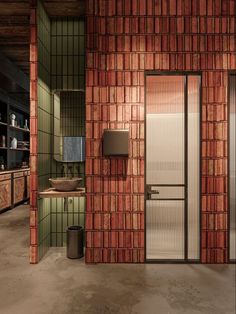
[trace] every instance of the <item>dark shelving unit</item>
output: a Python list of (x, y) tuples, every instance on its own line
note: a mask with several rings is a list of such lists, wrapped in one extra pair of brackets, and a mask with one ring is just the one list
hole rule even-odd
[(23, 132), (30, 133), (30, 130), (19, 127), (14, 127), (16, 126), (9, 125), (9, 128), (14, 130), (17, 131)]
[(16, 151), (31, 151), (29, 149), (23, 148), (9, 148), (9, 150)]
[[(23, 141), (30, 142), (30, 130), (23, 127), (26, 119), (28, 122), (28, 128), (29, 126), (29, 111), (26, 106), (19, 103), (9, 97), (0, 93), (0, 156), (0, 163), (4, 162), (5, 170), (20, 169), (23, 161), (26, 161), (29, 165), (29, 153), (31, 151), (27, 148), (18, 147), (15, 149), (11, 148), (11, 140), (15, 137), (19, 141)], [(18, 125), (16, 126), (11, 125), (10, 114), (15, 114)], [(2, 146), (2, 136), (6, 137), (5, 138), (5, 147)]]
[(6, 126), (7, 128), (8, 124), (7, 123), (1, 122), (0, 121), (0, 126)]

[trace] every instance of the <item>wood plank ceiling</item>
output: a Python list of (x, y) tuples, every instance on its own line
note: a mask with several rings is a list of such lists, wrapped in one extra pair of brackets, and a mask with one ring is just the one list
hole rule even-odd
[(8, 0), (3, 0), (5, 1), (0, 1), (0, 50), (12, 61), (21, 69), (27, 74), (29, 73), (29, 0), (16, 0), (12, 1)]
[(85, 10), (86, 0), (43, 0), (45, 8), (47, 12), (50, 17), (57, 17), (62, 16), (60, 17), (67, 16), (80, 16), (85, 15)]
[[(30, 0), (2, 0), (0, 3), (0, 51), (1, 51), (22, 70), (28, 75), (29, 73), (29, 22)], [(45, 8), (50, 17), (81, 16), (85, 14), (85, 6), (86, 0), (43, 0)]]

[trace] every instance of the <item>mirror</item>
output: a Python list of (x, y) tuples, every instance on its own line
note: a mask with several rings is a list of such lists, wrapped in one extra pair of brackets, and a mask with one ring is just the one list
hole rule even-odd
[(79, 90), (75, 91), (55, 91), (53, 94), (53, 107), (54, 111), (53, 118), (53, 126), (54, 132), (53, 136), (54, 140), (54, 159), (59, 162), (80, 162), (85, 160), (85, 95), (83, 90)]

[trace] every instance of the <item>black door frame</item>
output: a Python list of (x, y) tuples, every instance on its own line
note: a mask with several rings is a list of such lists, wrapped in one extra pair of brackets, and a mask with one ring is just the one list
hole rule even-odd
[[(145, 71), (144, 86), (145, 90), (144, 109), (144, 152), (145, 156), (144, 161), (145, 168), (144, 175), (145, 197), (144, 198), (144, 209), (145, 213), (144, 218), (145, 233), (144, 238), (145, 262), (150, 263), (201, 263), (201, 253), (202, 239), (201, 232), (202, 228), (201, 217), (202, 208), (201, 203), (201, 194), (202, 182), (201, 184), (202, 172), (201, 160), (202, 154), (202, 130), (201, 126), (202, 120), (202, 72), (176, 71)], [(146, 202), (148, 198), (146, 188), (147, 187), (146, 180), (146, 122), (147, 124), (146, 117), (147, 116), (146, 109), (146, 80), (147, 76), (185, 76), (184, 97), (184, 109), (185, 131), (184, 138), (185, 136), (185, 154), (184, 152), (185, 160), (185, 167), (184, 171), (185, 181), (184, 183), (185, 187), (185, 191), (184, 222), (184, 259), (147, 259), (147, 247), (146, 243), (147, 239), (146, 234), (147, 233), (146, 226)], [(200, 117), (199, 136), (199, 157), (199, 169), (200, 173), (199, 174), (200, 178), (199, 183), (199, 196), (200, 200), (199, 205), (199, 259), (188, 259), (188, 193), (187, 189), (188, 183), (188, 169), (187, 165), (188, 155), (188, 76), (200, 76), (200, 91), (199, 95), (200, 99), (199, 110)]]
[(230, 212), (231, 214), (230, 207), (230, 107), (230, 77), (234, 75), (236, 79), (236, 71), (232, 71), (234, 70), (228, 72), (228, 91), (227, 100), (228, 106), (227, 115), (228, 123), (227, 130), (228, 144), (227, 155), (228, 153), (227, 167), (228, 179), (227, 177), (228, 193), (227, 201), (228, 203), (228, 212), (227, 216), (228, 220), (228, 239), (227, 243), (228, 247), (228, 262), (231, 264), (236, 264), (236, 259), (231, 259), (230, 256), (230, 227), (231, 217)]

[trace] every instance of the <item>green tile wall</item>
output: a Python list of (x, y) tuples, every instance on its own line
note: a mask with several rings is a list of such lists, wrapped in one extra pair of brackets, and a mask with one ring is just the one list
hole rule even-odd
[[(38, 4), (38, 49), (38, 112), (38, 175), (39, 191), (43, 190), (49, 186), (48, 181), (51, 175), (51, 168), (52, 152), (51, 148), (52, 142), (52, 116), (51, 93), (51, 82), (50, 69), (51, 65), (50, 58), (50, 50), (51, 46), (50, 41), (51, 23), (40, 1)], [(38, 199), (38, 228), (39, 258), (40, 260), (50, 247), (51, 237), (51, 228), (50, 199)]]
[[(85, 136), (85, 94), (77, 91), (71, 92), (63, 91), (60, 96), (60, 129), (59, 133), (63, 136)], [(83, 181), (81, 182), (81, 186), (85, 185), (84, 179), (85, 177), (85, 162), (65, 164), (59, 163), (54, 160), (52, 162), (52, 175), (56, 177), (61, 175), (62, 166), (64, 166), (66, 174), (70, 176), (71, 172), (73, 176), (78, 176), (83, 178)], [(57, 118), (53, 120), (57, 122)], [(73, 168), (69, 171), (69, 167)]]
[(51, 70), (52, 68), (52, 89), (62, 89), (66, 90), (85, 89), (85, 79), (84, 81), (85, 73), (85, 30), (84, 28), (85, 24), (83, 19), (74, 18), (62, 19), (58, 18), (53, 20), (51, 24), (51, 29), (52, 65)]
[[(85, 23), (84, 19), (74, 18), (56, 18), (51, 21), (51, 82), (52, 90), (85, 90)], [(85, 135), (85, 94), (80, 93), (80, 99), (78, 103), (78, 108), (74, 114), (78, 113), (83, 117), (77, 120), (78, 126), (76, 129), (77, 136), (81, 136)], [(71, 163), (73, 176), (79, 176), (84, 178), (85, 174), (85, 167), (84, 163), (76, 163), (72, 165)], [(62, 168), (62, 164), (52, 160), (52, 175), (57, 176), (61, 175)], [(64, 164), (66, 173), (70, 173), (68, 170), (68, 165)], [(73, 110), (68, 110), (69, 116), (73, 116)], [(64, 102), (64, 108), (67, 107), (67, 102)], [(66, 124), (73, 123), (75, 122), (72, 120)], [(63, 115), (68, 114), (64, 110)]]
[(68, 210), (66, 213), (64, 210), (64, 201), (61, 197), (57, 199), (52, 199), (51, 214), (51, 246), (64, 246), (66, 243), (66, 231), (67, 227), (73, 225), (77, 225), (84, 226), (84, 218), (85, 198), (68, 198)]
[(51, 243), (51, 200), (49, 199), (40, 199), (38, 202), (38, 215), (39, 213), (38, 220), (39, 227), (38, 230), (38, 241), (39, 245), (38, 249), (39, 259), (40, 259), (45, 255), (49, 248)]
[(62, 92), (60, 97), (61, 105), (61, 126), (62, 136), (85, 136), (85, 100), (84, 93), (78, 92)]
[(61, 161), (62, 159), (62, 140), (60, 126), (61, 122), (60, 121), (61, 112), (60, 103), (60, 93), (54, 93), (53, 98), (53, 108), (54, 112), (53, 117), (53, 127), (54, 131), (53, 138), (53, 144), (54, 146), (53, 151), (54, 159), (57, 161)]
[[(84, 20), (75, 18), (71, 19), (62, 19), (58, 18), (51, 21), (51, 81), (52, 90), (64, 90), (60, 99), (61, 105), (61, 113), (62, 135), (73, 136), (85, 136), (85, 93), (80, 91), (75, 93), (65, 92), (69, 90), (84, 90), (85, 86), (85, 39)], [(70, 198), (68, 212), (64, 212), (64, 208), (63, 199), (53, 199), (51, 210), (51, 246), (61, 246), (65, 245), (66, 237), (66, 230), (68, 226), (74, 224), (84, 226), (85, 198)], [(85, 163), (76, 163), (64, 164), (57, 162), (53, 158), (52, 163), (52, 176), (55, 177), (61, 176), (62, 164), (65, 170), (65, 174), (74, 176), (85, 177)], [(80, 185), (84, 187), (84, 179)], [(73, 168), (69, 171), (69, 167)]]
[[(84, 20), (75, 19), (60, 19), (50, 20), (47, 15), (40, 1), (38, 7), (38, 166), (39, 192), (49, 187), (48, 179), (51, 177), (56, 177), (61, 175), (61, 171), (62, 163), (55, 161), (53, 157), (53, 90), (79, 90), (84, 89), (85, 83), (85, 66), (84, 62), (85, 58), (84, 39)], [(66, 241), (66, 230), (68, 226), (74, 224), (84, 226), (85, 198), (70, 198), (67, 212), (64, 211), (64, 198), (59, 198), (55, 199), (38, 199), (38, 212), (39, 216), (38, 221), (39, 259), (44, 256), (50, 246), (64, 246)], [(67, 117), (63, 120), (76, 116), (78, 117), (72, 121), (73, 125), (73, 129), (78, 136), (85, 135), (85, 104), (84, 93), (79, 95), (78, 108), (75, 108), (75, 112), (68, 110), (66, 101), (63, 102)], [(73, 176), (79, 176), (84, 178), (85, 168), (84, 163), (71, 164)], [(68, 165), (65, 165), (66, 174), (68, 172)]]

